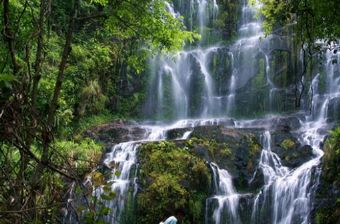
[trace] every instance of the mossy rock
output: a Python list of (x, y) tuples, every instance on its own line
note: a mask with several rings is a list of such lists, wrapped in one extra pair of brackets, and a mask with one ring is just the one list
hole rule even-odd
[[(199, 127), (195, 127), (191, 135), (192, 137), (186, 141), (188, 148), (206, 161), (216, 163), (220, 168), (228, 170), (233, 177), (234, 184), (238, 191), (243, 192), (252, 192), (257, 191), (257, 187), (250, 183), (254, 173), (257, 168), (262, 149), (260, 142), (260, 137), (263, 130), (261, 129), (242, 129), (228, 128), (224, 126), (203, 126)], [(259, 175), (260, 180), (256, 180), (256, 186), (260, 186), (264, 179)]]
[(312, 147), (306, 145), (302, 145), (299, 141), (289, 130), (285, 129), (279, 129), (272, 133), (272, 145), (271, 147), (273, 152), (277, 154), (281, 159), (281, 164), (290, 168), (296, 168), (314, 157)]
[(145, 144), (140, 147), (140, 157), (139, 177), (141, 189), (137, 196), (137, 202), (138, 208), (137, 217), (139, 224), (159, 223), (159, 221), (173, 215), (177, 217), (180, 223), (204, 223), (204, 218), (205, 200), (210, 193), (211, 179), (209, 168), (205, 161), (188, 150), (186, 146), (179, 147), (174, 142), (166, 141), (150, 143)]

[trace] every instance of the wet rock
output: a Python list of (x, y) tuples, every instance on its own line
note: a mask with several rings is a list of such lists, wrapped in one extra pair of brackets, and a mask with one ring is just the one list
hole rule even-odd
[(313, 150), (310, 146), (306, 145), (297, 148), (293, 148), (290, 150), (285, 149), (281, 147), (274, 147), (273, 151), (281, 158), (282, 165), (291, 168), (296, 168), (300, 166), (304, 163), (312, 159), (313, 157)]
[[(192, 146), (190, 150), (207, 161), (216, 163), (220, 168), (228, 170), (228, 171), (233, 177), (234, 184), (238, 191), (254, 191), (249, 189), (250, 185), (249, 184), (257, 168), (261, 153), (262, 147), (260, 143), (260, 137), (263, 130), (261, 129), (241, 129), (229, 128), (222, 126), (202, 126), (200, 127), (195, 127), (188, 142)], [(257, 185), (261, 183), (261, 180), (256, 180)]]
[(295, 116), (288, 116), (286, 117), (282, 117), (274, 118), (272, 121), (272, 127), (273, 129), (277, 129), (288, 132), (288, 131), (295, 130), (296, 130), (301, 127), (301, 123), (299, 118)]
[(327, 111), (328, 112), (327, 116), (330, 121), (340, 121), (340, 112), (339, 114), (340, 108), (340, 97), (334, 97), (336, 98), (331, 99), (329, 103), (329, 107)]
[(118, 120), (111, 123), (97, 126), (88, 130), (84, 133), (84, 137), (89, 137), (96, 140), (104, 143), (108, 145), (111, 145), (123, 142), (131, 141), (136, 140), (140, 140), (144, 138), (147, 130), (141, 127), (135, 122), (131, 121)]
[[(340, 224), (340, 205), (339, 201), (340, 195), (340, 178), (339, 174), (340, 170), (339, 159), (339, 155), (336, 153), (339, 148), (338, 142), (333, 141), (339, 137), (335, 137), (330, 135), (325, 140), (323, 147), (325, 153), (322, 159), (322, 163), (320, 164), (319, 170), (315, 171), (316, 175), (320, 174), (319, 183), (316, 187), (316, 192), (312, 214), (312, 224), (317, 224), (321, 223), (326, 224)], [(321, 170), (322, 168), (322, 173), (317, 173)], [(322, 222), (319, 221), (322, 220)]]
[(252, 189), (253, 192), (258, 192), (264, 185), (264, 177), (263, 173), (261, 169), (257, 168), (257, 170), (255, 172), (253, 177), (250, 181), (249, 185), (250, 189)]
[(301, 144), (296, 137), (285, 129), (276, 131), (272, 133), (272, 151), (278, 155), (281, 159), (282, 165), (286, 166), (290, 168), (295, 168), (312, 159), (313, 157), (313, 150), (311, 146), (305, 145), (301, 145)]
[(191, 151), (195, 153), (198, 156), (202, 158), (206, 161), (211, 162), (213, 161), (210, 155), (209, 154), (208, 150), (203, 146), (197, 146), (195, 147), (194, 147)]
[(239, 211), (241, 222), (242, 223), (251, 223), (255, 220), (251, 220), (253, 207), (254, 197), (254, 195), (252, 194), (241, 194), (239, 200)]
[(169, 140), (173, 140), (181, 138), (186, 132), (191, 130), (191, 128), (175, 128), (177, 129), (172, 129), (167, 131), (166, 134), (166, 138)]

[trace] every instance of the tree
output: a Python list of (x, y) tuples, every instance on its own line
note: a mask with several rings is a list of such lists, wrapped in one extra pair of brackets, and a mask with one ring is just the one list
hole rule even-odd
[(333, 41), (337, 41), (340, 36), (340, 25), (338, 22), (340, 18), (339, 9), (340, 11), (340, 6), (337, 1), (315, 0), (297, 0), (299, 1), (291, 0), (258, 0), (262, 5), (260, 12), (265, 16), (264, 25), (267, 34), (275, 30), (275, 28), (282, 27), (291, 24), (296, 24), (296, 28), (295, 30), (300, 41), (315, 47), (315, 40), (324, 40), (329, 43)]
[[(68, 120), (66, 116), (73, 117), (76, 105), (81, 96), (75, 89), (81, 90), (91, 83), (105, 83), (97, 71), (99, 63), (103, 63), (108, 70), (112, 69), (113, 73), (106, 79), (116, 80), (123, 66), (135, 70), (138, 74), (143, 68), (144, 60), (148, 54), (161, 50), (170, 51), (180, 48), (187, 41), (192, 41), (198, 36), (185, 30), (181, 20), (173, 17), (166, 11), (163, 0), (77, 0), (69, 1), (47, 0), (2, 0), (0, 27), (3, 27), (0, 45), (0, 139), (1, 152), (0, 157), (1, 164), (7, 164), (0, 169), (0, 178), (5, 184), (1, 188), (0, 199), (1, 216), (5, 216), (8, 222), (15, 220), (19, 222), (38, 220), (47, 220), (47, 211), (56, 200), (62, 203), (60, 196), (50, 195), (48, 191), (56, 190), (61, 182), (73, 181), (81, 185), (81, 179), (75, 166), (70, 163), (66, 163), (68, 155), (62, 154), (55, 145), (56, 138), (61, 138), (58, 120)], [(102, 61), (87, 60), (88, 51), (106, 59)], [(97, 87), (98, 91), (106, 88), (104, 84)], [(79, 52), (73, 52), (73, 46)], [(86, 64), (94, 61), (93, 65)], [(80, 69), (77, 65), (83, 65)]]

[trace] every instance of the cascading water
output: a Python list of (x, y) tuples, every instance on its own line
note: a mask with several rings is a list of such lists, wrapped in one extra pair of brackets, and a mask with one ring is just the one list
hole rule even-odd
[[(217, 113), (221, 110), (215, 107), (215, 101), (219, 98), (215, 94), (215, 88), (209, 65), (212, 55), (218, 51), (219, 47), (215, 45), (208, 47), (204, 47), (206, 36), (205, 27), (215, 20), (218, 12), (218, 6), (216, 1), (200, 0), (190, 0), (190, 10), (196, 11), (197, 18), (195, 26), (200, 34), (202, 39), (196, 48), (180, 52), (175, 55), (164, 55), (151, 59), (150, 63), (152, 68), (150, 76), (150, 88), (149, 99), (146, 108), (148, 114), (156, 115), (157, 118), (169, 117), (173, 119), (196, 117), (206, 117)], [(152, 91), (157, 88), (157, 93)], [(170, 11), (176, 14), (172, 8)], [(197, 86), (193, 85), (195, 82)]]
[[(239, 199), (239, 194), (237, 194), (232, 182), (232, 177), (227, 170), (221, 169), (215, 164), (212, 162), (211, 167), (213, 174), (213, 182), (215, 189), (216, 195), (212, 197), (207, 199), (207, 207), (217, 202), (217, 206), (213, 213), (213, 219), (216, 224), (229, 223), (240, 224), (240, 219), (238, 211)], [(207, 216), (210, 214), (206, 214)]]
[[(119, 223), (121, 216), (123, 210), (128, 199), (127, 196), (127, 192), (129, 189), (132, 179), (135, 183), (136, 173), (131, 173), (133, 166), (136, 171), (136, 157), (138, 145), (136, 142), (126, 142), (114, 146), (111, 152), (106, 154), (106, 158), (104, 160), (104, 164), (108, 167), (112, 167), (111, 171), (112, 173), (111, 178), (107, 183), (112, 183), (111, 188), (112, 192), (116, 194), (114, 199), (106, 203), (107, 207), (111, 208), (111, 213), (107, 216), (106, 221), (113, 224)], [(96, 193), (99, 199), (103, 191), (103, 189), (99, 189)], [(136, 188), (133, 194), (134, 196), (137, 192)]]
[(313, 172), (319, 163), (319, 160), (322, 154), (319, 148), (314, 148), (317, 157), (294, 170), (291, 170), (283, 166), (279, 157), (271, 151), (271, 136), (269, 131), (266, 131), (263, 137), (263, 142), (264, 148), (261, 155), (259, 166), (264, 176), (265, 185), (259, 194), (255, 198), (252, 216), (252, 223), (260, 223), (283, 224), (298, 223), (305, 224), (309, 223), (309, 214), (311, 210), (311, 197), (313, 182)]
[[(142, 125), (148, 132), (143, 141), (122, 143), (113, 147), (111, 152), (107, 154), (103, 163), (112, 170), (112, 191), (116, 192), (117, 197), (108, 204), (112, 211), (107, 218), (108, 222), (115, 224), (120, 222), (121, 216), (128, 199), (128, 190), (133, 186), (133, 197), (137, 194), (136, 173), (137, 152), (139, 144), (145, 141), (155, 141), (167, 139), (167, 130), (179, 128), (188, 128), (179, 139), (183, 140), (189, 137), (194, 127), (205, 125), (217, 125), (253, 128), (264, 121), (233, 121), (225, 117), (247, 112), (250, 117), (255, 112), (274, 112), (278, 93), (284, 88), (277, 86), (273, 77), (274, 71), (271, 58), (275, 48), (287, 50), (287, 43), (274, 35), (263, 39), (261, 18), (256, 16), (256, 6), (251, 6), (245, 0), (242, 8), (240, 26), (238, 33), (239, 39), (229, 47), (209, 43), (205, 28), (216, 20), (219, 9), (216, 0), (190, 0), (188, 11), (192, 22), (187, 24), (188, 29), (199, 31), (203, 40), (195, 46), (188, 46), (188, 49), (173, 55), (161, 55), (150, 59), (150, 85), (146, 107), (146, 114), (161, 120), (165, 118), (178, 121), (170, 125)], [(240, 194), (233, 185), (233, 178), (227, 170), (219, 168), (214, 162), (210, 164), (213, 178), (214, 194), (206, 200), (206, 224), (241, 224), (244, 216), (248, 215), (251, 224), (309, 224), (314, 187), (319, 174), (318, 167), (322, 153), (320, 145), (328, 129), (329, 107), (340, 99), (340, 66), (333, 61), (340, 61), (340, 52), (327, 51), (324, 72), (317, 75), (311, 83), (310, 95), (312, 95), (312, 114), (301, 120), (301, 127), (296, 133), (302, 143), (313, 147), (315, 157), (295, 169), (291, 169), (282, 165), (280, 157), (272, 151), (271, 130), (267, 127), (262, 136), (263, 148), (256, 172), (262, 172), (265, 184), (258, 193)], [(212, 66), (221, 57), (228, 66), (222, 71), (227, 73), (218, 75)], [(242, 198), (252, 202), (251, 214), (242, 214), (241, 203)], [(180, 16), (180, 10), (175, 10), (173, 4), (165, 3), (168, 10), (175, 18)], [(262, 91), (260, 95), (254, 89), (254, 85)], [(177, 7), (182, 9), (177, 1)]]
[[(198, 22), (191, 24), (203, 38), (196, 46), (188, 46), (189, 50), (185, 50), (173, 55), (166, 55), (158, 56), (150, 60), (150, 75), (148, 99), (145, 108), (146, 116), (161, 119), (175, 120), (186, 118), (198, 117), (202, 118), (242, 115), (248, 115), (252, 113), (280, 112), (276, 102), (279, 96), (285, 93), (284, 89), (278, 87), (273, 78), (275, 71), (271, 68), (273, 61), (271, 55), (277, 52), (287, 52), (289, 48), (287, 37), (271, 35), (264, 39), (261, 17), (256, 16), (258, 5), (249, 5), (247, 1), (244, 2), (241, 12), (240, 26), (238, 30), (238, 39), (234, 44), (225, 46), (217, 44), (223, 39), (216, 33), (212, 44), (207, 41), (208, 30), (213, 30), (213, 25), (217, 17), (219, 9), (216, 1), (196, 0), (190, 4), (197, 18), (192, 20)], [(179, 14), (172, 8), (170, 12), (175, 16)], [(244, 103), (235, 104), (235, 101)], [(283, 108), (290, 107), (284, 104)], [(288, 104), (294, 104), (288, 100)]]

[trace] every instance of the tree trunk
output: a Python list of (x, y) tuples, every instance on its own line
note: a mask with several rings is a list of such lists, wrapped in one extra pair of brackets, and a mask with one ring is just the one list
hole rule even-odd
[(48, 115), (47, 120), (47, 128), (43, 131), (42, 135), (43, 141), (43, 149), (41, 158), (35, 170), (34, 174), (32, 178), (32, 189), (33, 189), (32, 193), (33, 203), (35, 207), (35, 202), (36, 196), (34, 191), (39, 187), (40, 179), (44, 171), (46, 166), (49, 162), (50, 151), (49, 147), (52, 140), (52, 135), (51, 135), (54, 123), (57, 105), (61, 90), (64, 77), (64, 73), (68, 57), (71, 50), (71, 46), (73, 35), (74, 30), (80, 4), (80, 0), (74, 0), (73, 7), (69, 24), (62, 56), (61, 61), (59, 66), (59, 70), (55, 86), (54, 91), (53, 97), (49, 105)]
[(31, 97), (33, 109), (35, 108), (36, 102), (36, 98), (38, 85), (41, 78), (41, 69), (43, 52), (44, 42), (44, 30), (45, 32), (44, 26), (47, 4), (46, 0), (41, 0), (40, 3), (40, 12), (38, 24), (38, 31), (39, 29), (37, 47), (36, 58), (34, 66), (35, 73), (34, 74), (32, 92)]

